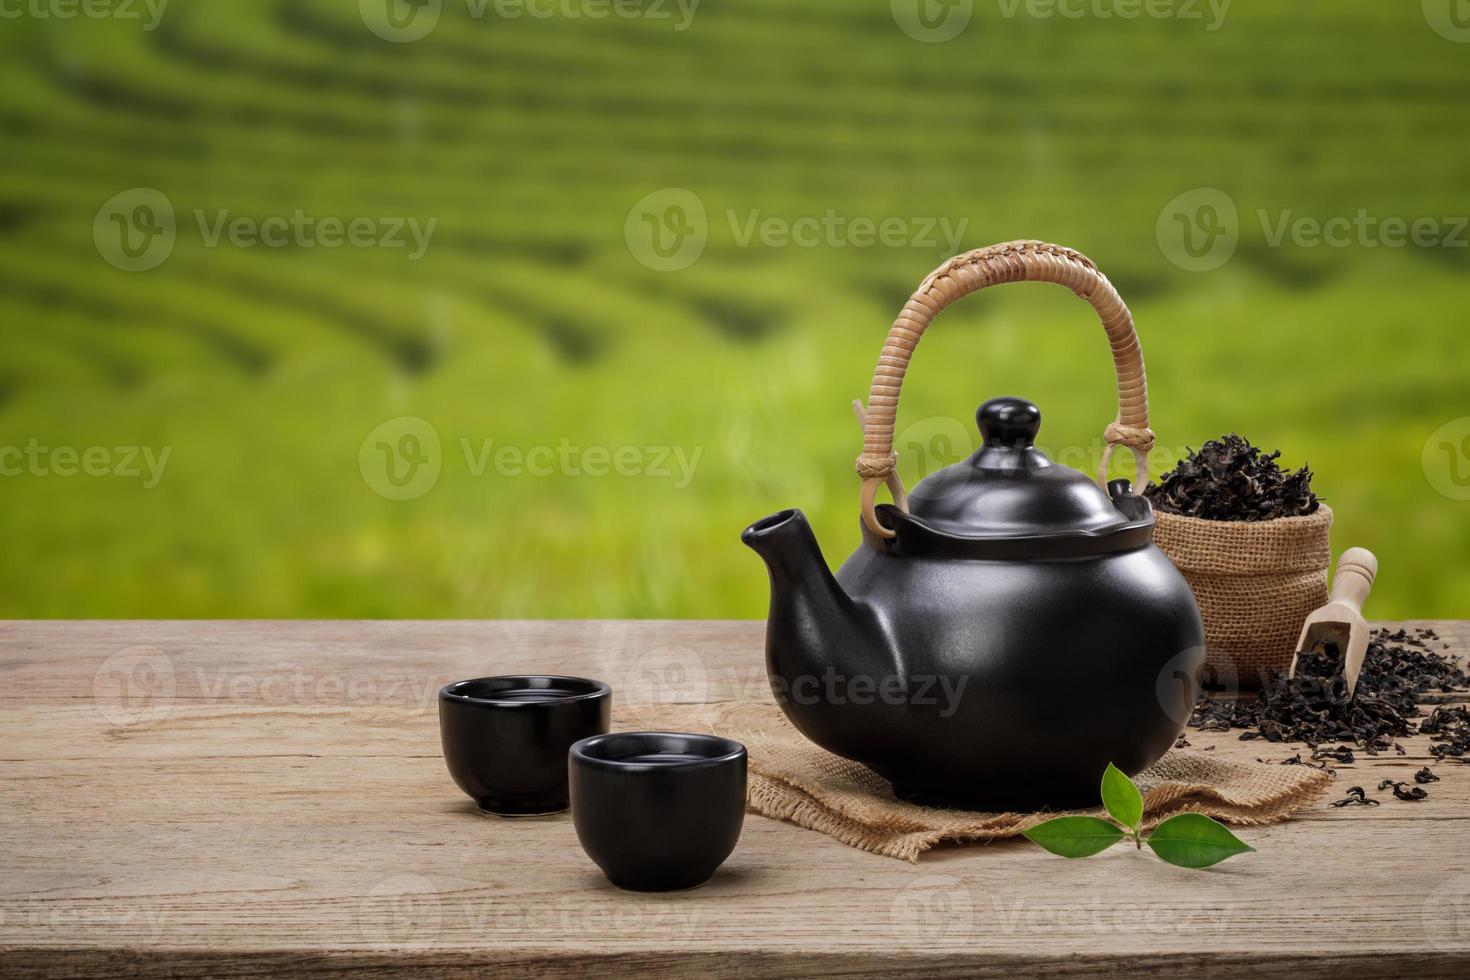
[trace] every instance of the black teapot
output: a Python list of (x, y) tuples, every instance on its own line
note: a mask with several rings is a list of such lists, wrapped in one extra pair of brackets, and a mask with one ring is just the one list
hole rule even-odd
[[(1109, 762), (1134, 775), (1166, 752), (1190, 717), (1205, 649), (1200, 614), (1186, 581), (1152, 541), (1153, 509), (1125, 478), (1104, 484), (1111, 454), (1119, 444), (1133, 450), (1138, 488), (1146, 484), (1149, 431), (1144, 367), (1131, 316), (1113, 287), (1087, 258), (1072, 250), (1037, 242), (1015, 242), (961, 255), (938, 268), (913, 295), (895, 323), (880, 357), (863, 422), (861, 545), (833, 577), (802, 512), (788, 509), (749, 526), (741, 538), (768, 563), (772, 594), (765, 649), (772, 689), (787, 716), (804, 735), (831, 752), (862, 762), (890, 781), (899, 797), (925, 803), (990, 810), (1096, 805), (1101, 775)], [(1019, 398), (993, 398), (978, 409), (982, 447), (968, 459), (932, 474), (907, 495), (896, 473), (892, 441), (901, 382), (916, 344), (934, 317), (954, 300), (982, 288), (1015, 280), (1063, 283), (1094, 305), (1108, 333), (1116, 368), (1121, 411), (1108, 429), (1099, 482), (1050, 460), (1033, 446), (1042, 420), (1037, 407)], [(877, 488), (886, 483), (895, 503), (876, 505)]]

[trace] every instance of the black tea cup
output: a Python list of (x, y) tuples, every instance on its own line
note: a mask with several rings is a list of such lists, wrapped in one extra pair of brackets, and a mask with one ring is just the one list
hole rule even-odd
[(609, 730), (612, 692), (606, 683), (577, 677), (523, 675), (490, 677), (456, 682), (441, 689), (439, 697), (441, 740), (446, 764), (456, 784), (486, 812), (507, 816), (555, 813), (569, 808), (567, 751), (574, 742)]
[(571, 808), (575, 829), (583, 848), (614, 885), (634, 891), (671, 891), (696, 887), (708, 881), (733, 850), (741, 833), (746, 801), (747, 751), (738, 741), (706, 735), (667, 733), (618, 733), (585, 739), (570, 747)]

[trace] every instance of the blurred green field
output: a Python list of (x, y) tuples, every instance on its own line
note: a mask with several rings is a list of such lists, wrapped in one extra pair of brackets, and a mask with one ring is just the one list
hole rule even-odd
[[(393, 44), (373, 34), (354, 0), (171, 0), (158, 22), (28, 15), (0, 22), (0, 447), (168, 447), (162, 478), (22, 472), (0, 477), (0, 617), (759, 617), (766, 610), (765, 572), (737, 540), (743, 525), (785, 505), (806, 508), (834, 565), (857, 544), (857, 430), (848, 403), (863, 395), (886, 328), (912, 288), (947, 254), (925, 220), (964, 221), (963, 248), (1028, 236), (1072, 245), (1093, 256), (1134, 308), (1150, 371), (1158, 472), (1182, 449), (1232, 429), (1311, 467), (1337, 516), (1334, 547), (1370, 546), (1384, 565), (1369, 613), (1378, 617), (1470, 617), (1470, 509), (1454, 449), (1440, 460), (1437, 432), (1470, 436), (1470, 363), (1465, 336), (1470, 248), (1272, 243), (1278, 217), (1448, 219), (1470, 213), (1470, 47), (1432, 31), (1419, 4), (1358, 0), (1235, 3), (1217, 31), (1188, 20), (1006, 17), (1010, 5), (978, 0), (968, 29), (948, 43), (922, 43), (899, 29), (887, 0), (703, 0), (683, 31), (673, 18), (575, 16), (505, 17), (453, 0), (423, 39)], [(1043, 407), (1043, 444), (1089, 468), (1113, 409), (1106, 341), (1086, 305), (1056, 287), (1012, 286), (973, 297), (940, 320), (915, 359), (899, 420), (906, 479), (968, 451), (974, 406), (993, 394), (1025, 394)], [(315, 218), (436, 221), (427, 250), (211, 244), (194, 215), (265, 219), (300, 212)], [(1239, 209), (1239, 248), (1220, 268), (1195, 273), (1176, 266), (1157, 226), (1168, 202), (1197, 188), (1221, 188)], [(156, 269), (127, 272), (109, 263), (107, 201), (134, 187), (162, 193), (177, 216), (176, 243)], [(749, 222), (826, 216), (903, 222), (905, 241), (869, 244), (839, 235), (812, 248), (744, 238)], [(433, 488), (404, 501), (371, 472), (377, 452), (405, 448), (403, 416), (427, 420), (440, 442)], [(705, 213), (706, 249), (690, 267), (662, 272), (636, 206), (652, 196), (654, 230), (675, 230), (674, 189), (689, 190)]]

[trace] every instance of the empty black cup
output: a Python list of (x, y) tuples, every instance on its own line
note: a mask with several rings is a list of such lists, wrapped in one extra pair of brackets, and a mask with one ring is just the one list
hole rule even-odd
[(456, 682), (441, 689), (439, 697), (441, 740), (446, 764), (456, 784), (486, 812), (511, 816), (559, 812), (569, 808), (567, 752), (574, 742), (609, 730), (612, 691), (605, 683), (581, 678), (556, 676), (498, 676)]
[(733, 740), (706, 735), (666, 733), (618, 733), (585, 739), (570, 747), (571, 804), (574, 825), (582, 847), (615, 886), (638, 891), (668, 891), (691, 888), (706, 883), (733, 850), (739, 838), (745, 810), (747, 759), (746, 747)]

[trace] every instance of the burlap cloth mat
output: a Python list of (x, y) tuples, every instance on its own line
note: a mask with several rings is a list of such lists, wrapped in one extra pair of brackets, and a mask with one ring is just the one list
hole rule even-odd
[[(924, 807), (896, 799), (888, 783), (866, 767), (826, 752), (806, 740), (788, 723), (776, 705), (743, 702), (708, 705), (633, 706), (618, 710), (615, 729), (705, 732), (738, 739), (749, 751), (748, 810), (824, 833), (848, 845), (882, 855), (916, 862), (920, 854), (940, 843), (973, 843), (1013, 837), (1056, 814), (981, 813)], [(1174, 750), (1135, 779), (1144, 794), (1146, 827), (1177, 813), (1195, 810), (1236, 826), (1276, 823), (1322, 797), (1332, 779), (1327, 773), (1310, 766), (1244, 762), (1188, 750)]]

